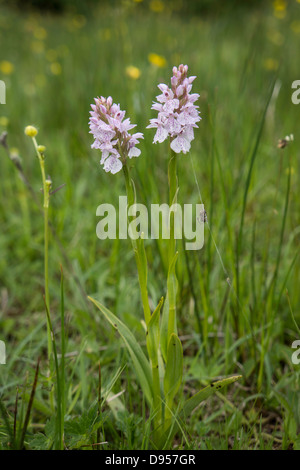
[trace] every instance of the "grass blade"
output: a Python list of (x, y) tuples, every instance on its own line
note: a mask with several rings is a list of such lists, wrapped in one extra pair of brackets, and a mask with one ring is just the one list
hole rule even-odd
[(140, 346), (127, 326), (122, 322), (111, 312), (99, 302), (92, 298), (88, 297), (91, 302), (100, 310), (109, 322), (120, 334), (131, 356), (137, 376), (148, 403), (151, 405), (153, 400), (153, 384), (150, 366), (148, 361)]

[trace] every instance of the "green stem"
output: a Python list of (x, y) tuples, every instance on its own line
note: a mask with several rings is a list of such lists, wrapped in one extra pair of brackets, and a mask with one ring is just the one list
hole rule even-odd
[[(44, 270), (45, 292), (45, 298), (46, 308), (50, 314), (50, 307), (49, 284), (49, 260), (48, 256), (49, 234), (49, 223), (48, 219), (49, 207), (49, 195), (51, 184), (46, 178), (44, 157), (43, 156), (38, 149), (38, 146), (35, 137), (32, 137), (33, 141), (40, 165), (42, 179), (44, 200), (43, 204), (44, 216)], [(51, 326), (47, 315), (47, 331), (48, 353), (48, 358), (50, 370), (50, 377), (52, 374), (53, 369), (52, 350)]]
[[(168, 299), (169, 303), (168, 324), (167, 347), (168, 347), (171, 336), (173, 333), (177, 334), (176, 305), (176, 301), (177, 283), (175, 267), (171, 265), (177, 261), (174, 259), (176, 252), (175, 225), (175, 216), (174, 211), (170, 211), (170, 236), (168, 248), (168, 261), (169, 265), (168, 274)], [(169, 203), (170, 209), (172, 205), (177, 203), (178, 182), (177, 173), (177, 155), (172, 149), (171, 151), (168, 169), (169, 197)], [(166, 402), (164, 422), (166, 426), (172, 416), (172, 410), (174, 398), (167, 397)]]
[[(171, 150), (171, 153), (168, 170), (169, 194), (169, 203), (170, 209), (172, 205), (177, 203), (178, 180), (177, 177), (177, 156), (175, 152)], [(168, 333), (168, 340), (167, 345), (171, 336), (173, 332), (177, 334), (176, 321), (176, 289), (168, 289), (169, 301)], [(176, 244), (174, 222), (175, 216), (174, 211), (170, 211), (170, 237), (169, 241), (168, 252), (169, 272), (176, 253)], [(175, 284), (176, 282), (176, 273), (175, 276)]]
[[(142, 299), (145, 320), (147, 326), (150, 320), (151, 314), (148, 298), (147, 281), (147, 272), (143, 265), (143, 260), (145, 257), (143, 243), (140, 239), (136, 240), (132, 239), (132, 243), (137, 265), (139, 281)], [(132, 206), (135, 202), (135, 198), (132, 183), (130, 179), (129, 171), (127, 166), (125, 163), (123, 166), (123, 171), (125, 178), (126, 187), (128, 202), (128, 207)]]
[[(143, 240), (139, 239), (135, 240), (132, 239), (132, 244), (135, 256), (137, 266), (140, 289), (146, 325), (148, 331), (149, 324), (151, 317), (151, 313), (149, 305), (147, 283), (147, 260)], [(158, 363), (158, 356), (157, 356), (151, 360), (152, 366), (153, 390), (154, 390), (153, 403), (154, 419), (153, 417), (154, 429), (159, 429), (161, 422), (162, 411), (160, 391), (160, 381)], [(128, 168), (125, 163), (123, 166), (123, 172), (125, 177), (126, 189), (128, 201), (128, 207), (132, 206), (135, 202), (135, 196)], [(149, 358), (152, 356), (148, 346), (148, 341), (147, 344), (147, 349)]]
[(61, 450), (65, 449), (64, 448), (64, 421), (66, 408), (65, 399), (65, 353), (66, 349), (65, 340), (65, 318), (64, 295), (64, 281), (63, 270), (61, 266), (61, 355), (62, 353), (61, 360), (60, 378), (61, 384), (61, 400), (60, 423), (60, 439), (61, 437), (60, 446)]
[[(171, 155), (169, 163), (168, 171), (169, 193), (169, 207), (176, 203), (176, 195), (178, 186), (177, 173), (177, 158), (176, 153), (171, 150)], [(168, 253), (169, 267), (174, 257), (176, 249), (176, 244), (174, 230), (174, 214), (173, 210), (170, 214), (170, 237)]]

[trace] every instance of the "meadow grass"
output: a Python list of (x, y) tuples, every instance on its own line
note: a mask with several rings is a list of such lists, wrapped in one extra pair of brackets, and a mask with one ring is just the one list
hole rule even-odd
[[(51, 324), (54, 334), (52, 346), (56, 352), (56, 387), (53, 391), (47, 365), (47, 320), (44, 301), (44, 252), (43, 215), (4, 148), (0, 148), (1, 183), (0, 188), (0, 295), (1, 299), (0, 338), (6, 342), (8, 364), (0, 366), (0, 447), (53, 448), (146, 449), (151, 447), (148, 411), (121, 340), (87, 299), (88, 294), (106, 306), (132, 330), (143, 346), (142, 306), (130, 240), (98, 240), (96, 236), (96, 207), (102, 203), (118, 204), (118, 197), (126, 192), (123, 179), (103, 172), (99, 165), (100, 154), (90, 149), (92, 138), (88, 132), (89, 107), (95, 95), (112, 96), (146, 137), (140, 146), (142, 153), (131, 168), (140, 202), (147, 204), (168, 201), (167, 182), (168, 145), (152, 145), (153, 132), (144, 130), (153, 114), (150, 108), (157, 92), (156, 84), (168, 81), (173, 64), (188, 63), (191, 75), (198, 75), (193, 89), (201, 95), (199, 102), (202, 119), (190, 154), (178, 156), (179, 202), (204, 203), (208, 217), (203, 250), (188, 252), (178, 243), (177, 277), (178, 285), (177, 302), (179, 329), (184, 351), (184, 396), (189, 396), (218, 378), (241, 373), (243, 380), (210, 398), (192, 414), (173, 444), (184, 449), (299, 449), (299, 367), (291, 362), (291, 343), (298, 338), (299, 312), (299, 151), (297, 130), (300, 108), (291, 103), (291, 83), (300, 78), (296, 60), (300, 43), (300, 4), (292, 1), (282, 17), (268, 4), (262, 9), (238, 10), (221, 16), (189, 17), (167, 12), (146, 11), (133, 2), (98, 9), (87, 16), (23, 13), (0, 7), (0, 77), (7, 85), (6, 105), (0, 105), (0, 131), (7, 131), (10, 151), (20, 157), (24, 172), (40, 204), (43, 198), (39, 164), (30, 140), (23, 133), (29, 123), (39, 128), (38, 143), (47, 146), (45, 165), (54, 189), (65, 183), (64, 187), (50, 197), (49, 286)], [(149, 301), (152, 311), (165, 293), (168, 262), (165, 242), (147, 239)], [(277, 148), (277, 140), (293, 133), (296, 139), (284, 149)], [(135, 79), (128, 72), (129, 65), (138, 68), (141, 76)], [(150, 53), (161, 56), (158, 67), (149, 61)], [(7, 60), (14, 68), (4, 67)]]

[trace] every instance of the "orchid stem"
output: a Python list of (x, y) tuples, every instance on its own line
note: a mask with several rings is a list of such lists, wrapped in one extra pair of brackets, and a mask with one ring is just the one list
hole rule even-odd
[[(136, 261), (138, 272), (139, 283), (143, 306), (144, 314), (147, 330), (148, 328), (151, 317), (151, 313), (149, 305), (147, 283), (147, 262), (144, 248), (143, 239), (138, 239), (136, 240), (132, 239), (132, 243)], [(156, 363), (152, 363), (152, 367), (153, 389), (154, 393), (153, 400), (153, 407), (154, 415), (153, 419), (154, 425), (154, 430), (159, 429), (161, 423), (162, 409), (160, 391), (160, 381), (158, 365), (158, 357)], [(123, 166), (123, 171), (125, 178), (126, 187), (128, 202), (128, 207), (131, 207), (135, 202), (135, 196), (131, 179), (130, 178), (129, 169), (125, 163)], [(148, 355), (150, 359), (150, 353), (147, 343)], [(154, 432), (154, 437), (156, 440), (156, 432)]]

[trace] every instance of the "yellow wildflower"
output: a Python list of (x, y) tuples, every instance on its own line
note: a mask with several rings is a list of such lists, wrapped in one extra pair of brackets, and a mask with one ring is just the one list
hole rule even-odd
[(9, 119), (7, 117), (3, 116), (1, 117), (0, 118), (0, 126), (3, 127), (7, 127), (9, 123)]
[(134, 80), (136, 80), (140, 78), (141, 74), (141, 70), (138, 68), (134, 66), (131, 65), (126, 67), (126, 75), (130, 78)]
[(151, 64), (156, 66), (159, 67), (165, 67), (167, 62), (166, 63), (166, 59), (164, 57), (154, 53), (150, 53), (148, 56), (148, 59)]
[(5, 75), (10, 75), (14, 70), (14, 65), (10, 62), (6, 60), (0, 62), (0, 72), (4, 74)]
[(289, 175), (293, 175), (295, 174), (295, 170), (294, 167), (289, 167), (291, 168), (286, 168), (285, 170), (285, 174), (287, 175), (291, 174)]
[(53, 62), (50, 66), (51, 73), (54, 75), (60, 75), (62, 71), (62, 67), (61, 67), (60, 63), (56, 62)]
[(275, 11), (285, 11), (287, 7), (287, 1), (285, 0), (274, 0), (273, 3), (273, 7)]
[(34, 37), (39, 40), (44, 40), (47, 36), (47, 32), (45, 28), (41, 27), (38, 27), (34, 29)]
[(159, 13), (163, 11), (164, 9), (164, 4), (162, 0), (151, 0), (150, 5), (150, 9), (154, 12)]
[(264, 60), (263, 65), (266, 70), (271, 71), (276, 71), (278, 69), (279, 65), (278, 61), (276, 59), (268, 58)]
[[(295, 34), (300, 34), (300, 21), (293, 21), (290, 26), (292, 30)], [(300, 2), (300, 0), (299, 0), (299, 4)]]

